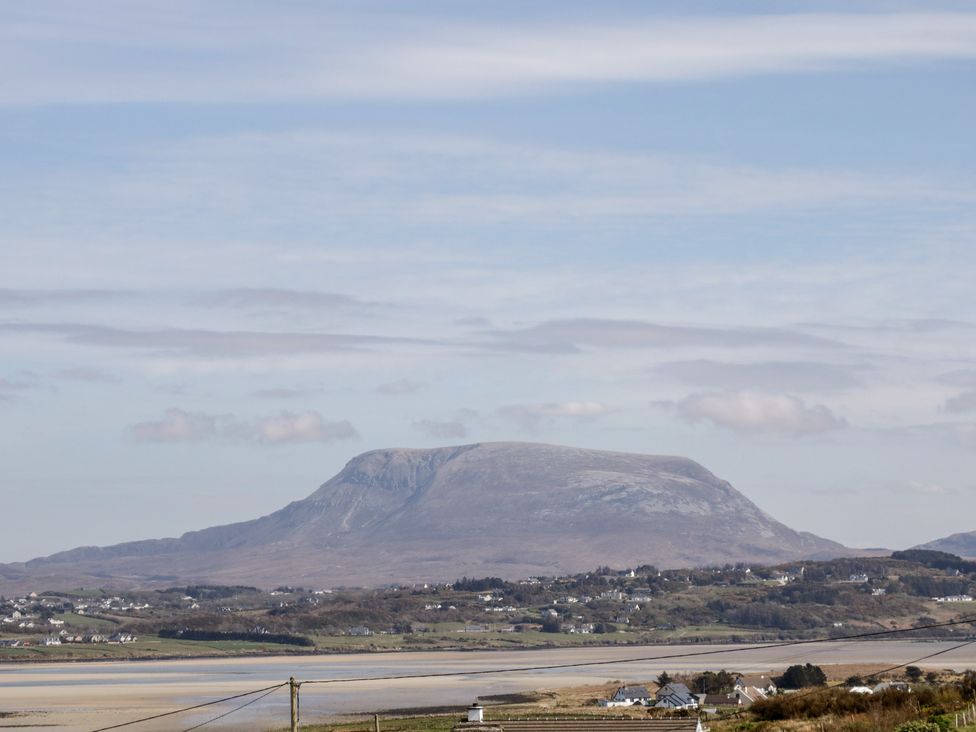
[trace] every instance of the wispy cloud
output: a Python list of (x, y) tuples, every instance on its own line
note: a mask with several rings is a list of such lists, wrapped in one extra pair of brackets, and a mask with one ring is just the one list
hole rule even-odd
[(268, 288), (239, 288), (223, 290), (197, 297), (194, 302), (207, 306), (243, 309), (273, 309), (288, 310), (292, 309), (315, 310), (362, 310), (375, 307), (375, 303), (368, 303), (351, 296), (339, 293)]
[(736, 363), (705, 360), (664, 362), (652, 368), (653, 373), (676, 382), (701, 387), (732, 390), (753, 389), (774, 392), (813, 391), (823, 391), (858, 387), (864, 384), (861, 375), (866, 368), (832, 363), (775, 361)]
[[(611, 83), (696, 81), (749, 75), (849, 71), (920, 60), (950, 60), (976, 57), (976, 19), (973, 14), (948, 12), (662, 17), (639, 14), (608, 21), (474, 21), (458, 17), (388, 16), (383, 24), (372, 23), (348, 9), (340, 13), (325, 5), (250, 7), (246, 14), (221, 1), (204, 5), (175, 2), (163, 7), (106, 2), (8, 8), (0, 35), (8, 65), (25, 71), (5, 84), (0, 103), (20, 104), (173, 101), (211, 102), (322, 99), (466, 98), (560, 91)], [(169, 50), (181, 48), (181, 64), (172, 64)], [(260, 49), (261, 64), (254, 64), (252, 49)]]
[(116, 375), (101, 369), (90, 367), (82, 367), (71, 367), (62, 369), (56, 372), (55, 376), (60, 379), (72, 381), (76, 381), (96, 383), (118, 383), (122, 380)]
[(286, 411), (248, 421), (229, 415), (215, 415), (172, 408), (166, 411), (162, 418), (138, 423), (130, 426), (129, 432), (135, 439), (146, 442), (199, 442), (217, 439), (275, 444), (315, 442), (330, 442), (355, 438), (358, 434), (352, 424), (346, 420), (328, 421), (315, 411), (297, 412)]
[(304, 388), (272, 387), (274, 388), (259, 389), (252, 392), (252, 396), (263, 399), (293, 399), (307, 397), (322, 391), (317, 388)]
[(717, 426), (744, 432), (771, 432), (797, 436), (816, 434), (840, 429), (846, 426), (846, 420), (835, 415), (824, 405), (809, 405), (795, 396), (747, 391), (692, 394), (677, 402), (670, 405), (679, 418), (692, 423), (703, 421), (709, 422)]
[(395, 396), (418, 393), (424, 387), (424, 383), (417, 380), (407, 378), (404, 378), (381, 384), (376, 387), (376, 392), (380, 394), (391, 396)]
[(927, 435), (943, 443), (948, 442), (957, 446), (969, 449), (976, 449), (976, 422), (936, 422), (927, 424), (915, 425), (901, 431), (917, 435)]
[(450, 420), (440, 420), (424, 419), (415, 421), (412, 424), (413, 428), (429, 437), (440, 439), (460, 439), (467, 436), (467, 427), (460, 419)]
[(944, 411), (951, 413), (959, 413), (972, 412), (976, 411), (976, 390), (972, 391), (967, 391), (947, 399), (943, 407)]
[(499, 407), (496, 411), (497, 416), (517, 424), (523, 428), (531, 430), (536, 428), (545, 420), (557, 419), (590, 420), (604, 416), (609, 411), (606, 405), (596, 401), (571, 401), (567, 402), (555, 402), (520, 404), (512, 404)]
[(398, 344), (432, 345), (436, 342), (430, 340), (362, 334), (313, 333), (260, 331), (227, 331), (175, 328), (151, 330), (137, 330), (85, 324), (63, 323), (0, 323), (0, 333), (9, 333), (51, 335), (70, 343), (109, 348), (125, 348), (188, 357), (219, 358), (237, 358), (366, 350)]
[(330, 442), (355, 438), (358, 434), (350, 422), (345, 420), (337, 421), (328, 421), (315, 411), (296, 413), (284, 411), (277, 415), (259, 418), (245, 434), (253, 436), (259, 441), (274, 444), (310, 442)]
[(197, 412), (191, 412), (176, 408), (171, 408), (166, 411), (161, 419), (136, 423), (129, 428), (130, 434), (138, 440), (148, 442), (198, 442), (214, 438), (217, 434), (218, 416)]
[(0, 307), (35, 307), (57, 305), (75, 305), (79, 304), (117, 301), (121, 299), (133, 297), (135, 293), (126, 290), (104, 289), (8, 289), (0, 288)]
[(488, 334), (497, 348), (515, 350), (572, 353), (587, 347), (620, 348), (671, 348), (685, 346), (701, 346), (735, 348), (762, 346), (839, 346), (839, 343), (795, 331), (773, 328), (731, 327), (727, 328), (683, 325), (666, 325), (636, 320), (594, 319), (579, 318), (549, 321), (521, 329), (488, 331)]

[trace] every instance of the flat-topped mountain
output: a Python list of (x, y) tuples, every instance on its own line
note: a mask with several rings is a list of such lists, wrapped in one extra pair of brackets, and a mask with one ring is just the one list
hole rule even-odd
[(27, 585), (44, 588), (190, 582), (241, 583), (265, 586), (292, 584), (311, 586), (364, 585), (495, 575), (507, 578), (574, 573), (605, 565), (622, 567), (652, 564), (665, 568), (737, 562), (776, 563), (793, 559), (838, 556), (847, 550), (840, 544), (791, 529), (771, 518), (735, 489), (697, 463), (682, 457), (631, 454), (526, 443), (486, 443), (435, 449), (391, 449), (371, 451), (352, 459), (342, 471), (306, 498), (255, 520), (190, 532), (176, 538), (131, 542), (102, 548), (85, 547), (17, 564), (0, 565), (0, 588)]

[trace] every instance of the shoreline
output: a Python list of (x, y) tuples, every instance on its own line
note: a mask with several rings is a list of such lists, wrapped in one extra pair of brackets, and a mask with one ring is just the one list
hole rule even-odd
[[(62, 664), (81, 664), (144, 663), (176, 661), (295, 658), (323, 658), (356, 655), (387, 656), (417, 653), (488, 653), (566, 651), (590, 649), (632, 649), (644, 647), (693, 647), (754, 646), (758, 649), (782, 647), (798, 643), (811, 646), (820, 643), (844, 642), (841, 638), (782, 640), (752, 643), (730, 642), (663, 642), (528, 646), (512, 646), (501, 648), (444, 647), (397, 649), (357, 649), (328, 651), (264, 652), (244, 651), (237, 653), (210, 653), (190, 655), (173, 654), (114, 658), (46, 658), (0, 659), (0, 669), (24, 666)], [(891, 638), (883, 637), (869, 641), (873, 643), (896, 642), (931, 643), (944, 642), (946, 638)]]

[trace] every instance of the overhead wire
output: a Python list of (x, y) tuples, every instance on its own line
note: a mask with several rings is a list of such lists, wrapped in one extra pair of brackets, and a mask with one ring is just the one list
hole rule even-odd
[(92, 730), (92, 732), (105, 732), (137, 724), (207, 707), (260, 693), (267, 691), (273, 691), (288, 685), (289, 682), (284, 682), (279, 684), (241, 693), (215, 700), (199, 704), (145, 717)]
[[(772, 648), (781, 648), (835, 642), (839, 643), (967, 624), (976, 622), (976, 615), (938, 623), (933, 623), (907, 628), (890, 629), (825, 638), (795, 640), (738, 647), (628, 658), (516, 667), (378, 676), (304, 680), (298, 685), (310, 685), (467, 676), (473, 676), (613, 665), (688, 658), (747, 652)], [(290, 683), (283, 682), (277, 684), (203, 703), (96, 729), (91, 732), (104, 732), (183, 713), (258, 694), (262, 695), (238, 707), (186, 730), (194, 730), (242, 709)], [(976, 642), (976, 638), (949, 648), (940, 650), (916, 660), (897, 665), (878, 673), (885, 673), (944, 654)]]
[(278, 686), (269, 690), (258, 696), (224, 713), (200, 723), (182, 730), (182, 732), (191, 732), (224, 718), (261, 700), (279, 690), (282, 686)]
[(301, 684), (326, 684), (428, 678), (487, 675), (531, 671), (539, 671), (668, 660), (736, 653), (775, 648), (858, 640), (959, 625), (976, 622), (976, 615), (955, 620), (916, 626), (911, 628), (891, 629), (826, 638), (794, 640), (733, 648), (715, 649), (691, 652), (606, 660), (586, 661), (569, 663), (463, 671), (433, 672), (429, 673), (328, 679), (304, 680)]

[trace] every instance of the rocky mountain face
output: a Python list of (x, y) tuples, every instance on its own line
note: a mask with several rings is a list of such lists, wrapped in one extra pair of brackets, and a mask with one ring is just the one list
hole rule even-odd
[(971, 559), (976, 559), (976, 531), (958, 533), (916, 546), (911, 548), (942, 551), (957, 555), (964, 558)]
[(727, 483), (693, 461), (680, 457), (631, 454), (522, 443), (488, 443), (433, 449), (394, 449), (370, 451), (351, 460), (342, 471), (306, 498), (255, 520), (190, 532), (176, 538), (131, 542), (102, 548), (85, 547), (18, 564), (0, 565), (0, 588), (149, 585), (182, 582), (240, 583), (258, 585), (352, 586), (490, 576), (510, 578), (578, 572), (604, 565), (623, 567), (651, 564), (664, 568), (740, 562), (773, 563), (800, 558), (823, 558), (847, 553), (843, 546), (807, 533), (796, 532), (771, 518)]

